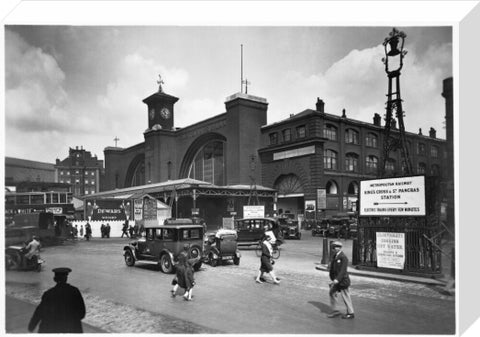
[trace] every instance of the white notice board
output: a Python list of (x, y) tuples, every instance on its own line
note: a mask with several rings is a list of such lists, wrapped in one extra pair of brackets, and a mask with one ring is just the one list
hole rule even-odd
[(411, 177), (405, 177), (381, 179), (360, 181), (360, 203), (359, 212), (360, 216), (426, 216), (425, 203), (425, 176), (413, 176)]
[(405, 233), (383, 232), (377, 232), (376, 237), (377, 266), (380, 267), (396, 269), (404, 269), (405, 259)]

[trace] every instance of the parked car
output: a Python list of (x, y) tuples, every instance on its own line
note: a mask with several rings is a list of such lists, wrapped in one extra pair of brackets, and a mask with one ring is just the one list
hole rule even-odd
[(326, 229), (327, 231), (328, 225), (327, 223), (324, 219), (323, 221), (317, 222), (316, 222), (311, 226), (311, 230), (312, 236), (324, 236), (325, 234)]
[(235, 220), (234, 228), (237, 232), (237, 237), (238, 245), (256, 245), (262, 238), (266, 231), (270, 230), (274, 233), (275, 237), (278, 242), (277, 244), (283, 242), (283, 236), (278, 220), (275, 218), (246, 218), (244, 219), (239, 219)]
[(241, 254), (237, 247), (237, 234), (236, 230), (222, 229), (217, 230), (219, 231), (206, 233), (204, 240), (204, 248), (203, 261), (214, 267), (221, 264), (225, 261), (232, 260), (235, 265), (239, 265), (241, 256)]
[(134, 266), (136, 262), (141, 261), (158, 263), (162, 272), (167, 273), (174, 273), (174, 265), (178, 260), (178, 255), (183, 252), (187, 254), (189, 261), (193, 264), (194, 270), (198, 271), (202, 265), (203, 247), (203, 226), (194, 224), (191, 219), (176, 219), (174, 220), (166, 220), (163, 226), (157, 225), (145, 226), (145, 236), (132, 242), (128, 245), (124, 247), (124, 258), (127, 266)]
[(294, 238), (300, 240), (301, 238), (301, 233), (299, 229), (298, 221), (295, 221), (288, 218), (278, 218), (279, 224), (284, 238)]

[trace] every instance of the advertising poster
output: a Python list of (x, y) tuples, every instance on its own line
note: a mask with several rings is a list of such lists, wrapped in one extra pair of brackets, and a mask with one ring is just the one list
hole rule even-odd
[(360, 184), (360, 216), (425, 216), (426, 212), (425, 207), (425, 181), (424, 176), (415, 176), (411, 177), (406, 177), (361, 181)]
[(125, 212), (122, 206), (122, 200), (96, 200), (93, 209), (91, 220), (96, 221), (94, 220), (105, 221), (121, 221), (126, 220)]
[(144, 220), (156, 220), (157, 218), (157, 201), (156, 199), (144, 198), (144, 203), (143, 212)]
[(376, 237), (377, 266), (380, 267), (396, 269), (404, 269), (405, 259), (405, 233), (383, 232), (377, 232)]
[(134, 219), (135, 221), (139, 221), (143, 219), (143, 200), (141, 199), (135, 199), (134, 202)]
[(318, 209), (321, 210), (325, 209), (327, 208), (326, 195), (326, 189), (322, 188), (324, 189), (317, 189), (317, 201)]
[(265, 215), (264, 205), (251, 205), (249, 206), (243, 206), (244, 219), (245, 218), (263, 218)]
[(316, 209), (315, 200), (306, 200), (305, 203), (305, 211), (310, 212), (314, 212)]

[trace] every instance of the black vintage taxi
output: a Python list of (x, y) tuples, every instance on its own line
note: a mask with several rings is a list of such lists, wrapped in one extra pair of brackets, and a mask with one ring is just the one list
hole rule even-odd
[(165, 273), (173, 273), (175, 264), (178, 260), (178, 255), (183, 252), (187, 253), (189, 261), (193, 264), (194, 270), (198, 271), (202, 264), (204, 227), (193, 223), (191, 219), (176, 219), (174, 220), (165, 220), (164, 225), (159, 225), (145, 226), (145, 235), (124, 247), (124, 258), (127, 266), (134, 266), (136, 262), (141, 261), (158, 263), (161, 271)]

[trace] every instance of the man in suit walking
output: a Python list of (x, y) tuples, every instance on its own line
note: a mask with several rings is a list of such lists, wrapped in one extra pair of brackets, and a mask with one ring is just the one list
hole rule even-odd
[(337, 309), (338, 300), (338, 293), (341, 296), (346, 306), (347, 312), (341, 317), (345, 319), (354, 319), (354, 310), (349, 291), (350, 279), (347, 271), (348, 259), (342, 250), (342, 243), (339, 241), (334, 241), (332, 245), (334, 252), (329, 268), (329, 275), (332, 282), (330, 285), (330, 289), (329, 293), (332, 312), (327, 316), (331, 318), (342, 315), (341, 314)]
[(67, 283), (68, 274), (72, 270), (69, 268), (56, 268), (52, 270), (55, 273), (54, 280), (57, 284), (52, 288), (46, 291), (42, 296), (41, 302), (36, 309), (28, 325), (28, 331), (33, 332), (36, 326), (40, 323), (38, 333), (83, 333), (81, 321), (85, 316), (86, 312), (84, 301), (80, 291), (75, 287)]

